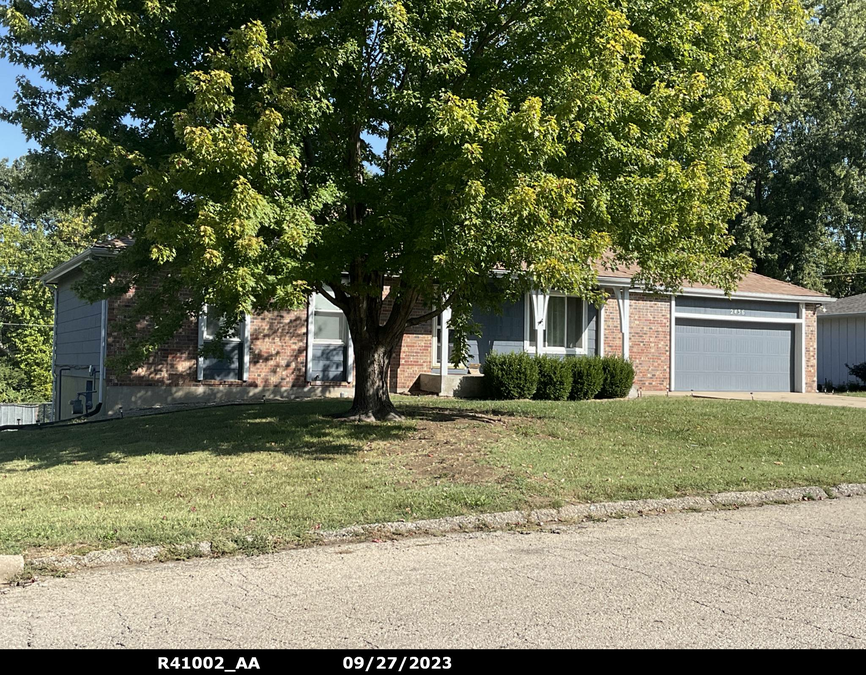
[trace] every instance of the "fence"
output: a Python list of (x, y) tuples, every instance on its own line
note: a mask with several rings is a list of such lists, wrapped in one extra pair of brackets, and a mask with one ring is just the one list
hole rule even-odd
[(53, 420), (52, 405), (49, 403), (27, 404), (20, 404), (0, 403), (0, 427), (9, 426), (25, 425), (49, 422)]

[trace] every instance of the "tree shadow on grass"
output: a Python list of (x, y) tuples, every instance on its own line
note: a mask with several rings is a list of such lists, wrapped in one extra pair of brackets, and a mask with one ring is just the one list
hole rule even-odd
[(370, 441), (398, 440), (412, 430), (412, 423), (357, 424), (334, 420), (329, 416), (346, 408), (347, 402), (336, 399), (232, 406), (181, 411), (112, 421), (7, 433), (0, 440), (0, 473), (18, 470), (10, 463), (22, 460), (27, 463), (23, 470), (33, 470), (80, 462), (107, 464), (120, 462), (127, 458), (149, 455), (179, 455), (203, 451), (219, 457), (261, 452), (276, 452), (300, 458), (325, 461), (357, 453)]
[(503, 418), (518, 419), (526, 416), (515, 411), (502, 409), (495, 407), (485, 411), (456, 408), (443, 408), (419, 405), (404, 405), (399, 406), (399, 412), (405, 416), (406, 420), (442, 423), (457, 422), (475, 422), (481, 424), (495, 424), (501, 422)]
[[(275, 452), (308, 460), (329, 461), (360, 452), (371, 442), (400, 442), (410, 434), (418, 421), (441, 423), (464, 422), (491, 423), (495, 416), (513, 415), (505, 410), (486, 414), (468, 410), (427, 407), (420, 405), (401, 405), (400, 410), (407, 418), (402, 422), (366, 424), (333, 419), (333, 415), (344, 410), (349, 403), (336, 399), (230, 406), (190, 410), (97, 423), (87, 422), (77, 425), (4, 433), (0, 440), (0, 472), (30, 471), (77, 463), (114, 464), (129, 458), (151, 455), (179, 455), (202, 452), (217, 456), (230, 456), (262, 452)], [(20, 469), (13, 464), (19, 461), (24, 462)]]

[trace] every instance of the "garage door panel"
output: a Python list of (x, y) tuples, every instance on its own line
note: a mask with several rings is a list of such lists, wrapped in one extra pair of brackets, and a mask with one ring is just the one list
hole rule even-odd
[(793, 387), (793, 327), (788, 325), (771, 325), (755, 323), (739, 323), (733, 326), (730, 322), (678, 319), (675, 332), (676, 345), (675, 350), (675, 385), (677, 390), (714, 391), (791, 391)]

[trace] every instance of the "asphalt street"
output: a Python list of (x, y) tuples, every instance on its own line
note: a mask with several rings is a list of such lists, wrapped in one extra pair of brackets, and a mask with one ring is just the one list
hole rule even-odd
[(334, 545), (257, 557), (203, 560), (79, 572), (65, 578), (53, 578), (0, 594), (0, 644), (6, 647), (172, 648), (271, 647), (372, 648), (563, 647), (866, 647), (866, 497), (821, 502), (594, 522), (528, 533), (504, 532), (416, 538), (393, 542)]

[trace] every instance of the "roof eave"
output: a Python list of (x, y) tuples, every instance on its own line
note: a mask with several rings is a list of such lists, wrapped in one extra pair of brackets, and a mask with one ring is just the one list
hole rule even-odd
[(861, 311), (857, 312), (819, 313), (818, 319), (829, 319), (842, 318), (859, 317), (866, 316), (866, 311)]
[[(730, 297), (738, 299), (751, 299), (755, 300), (801, 302), (823, 304), (835, 302), (837, 300), (829, 296), (747, 292), (735, 291)], [(724, 291), (718, 289), (683, 287), (677, 294), (686, 296), (727, 297)], [(607, 277), (599, 275), (598, 282), (600, 286), (631, 287), (631, 280), (623, 277)], [(646, 289), (642, 286), (636, 286), (635, 290), (641, 291)]]
[(79, 267), (84, 263), (95, 257), (109, 257), (117, 254), (116, 250), (97, 248), (91, 247), (86, 250), (54, 268), (41, 277), (40, 280), (43, 284), (48, 285), (56, 283), (65, 276)]
[[(829, 296), (788, 294), (782, 293), (770, 293), (748, 292), (735, 291), (731, 295), (732, 298), (774, 301), (780, 301), (799, 302), (817, 304), (835, 303), (836, 299)], [(684, 288), (679, 295), (688, 295), (712, 297), (727, 297), (723, 290), (717, 289), (689, 288)]]

